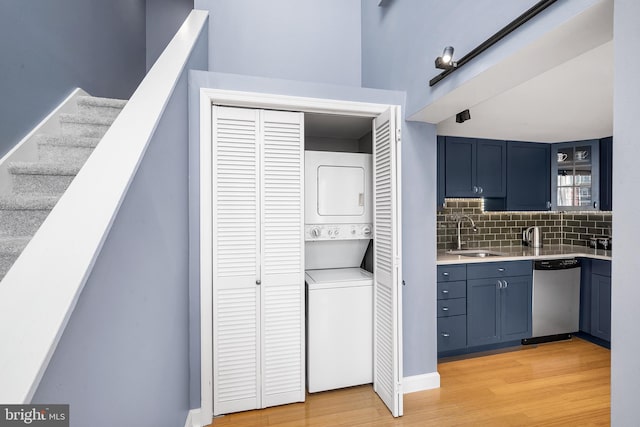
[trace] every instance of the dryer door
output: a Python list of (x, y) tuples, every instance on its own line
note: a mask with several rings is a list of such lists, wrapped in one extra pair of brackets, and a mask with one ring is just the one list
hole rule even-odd
[(364, 167), (356, 165), (345, 165), (341, 166), (327, 165), (320, 165), (317, 170), (318, 200), (318, 214), (322, 216), (360, 216), (364, 214), (365, 208), (364, 204), (365, 188), (365, 171)]
[(305, 224), (367, 224), (372, 222), (372, 193), (371, 154), (338, 152), (305, 151)]

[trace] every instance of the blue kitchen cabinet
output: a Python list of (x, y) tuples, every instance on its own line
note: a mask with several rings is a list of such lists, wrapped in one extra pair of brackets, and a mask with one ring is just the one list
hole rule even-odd
[(580, 284), (580, 311), (579, 330), (588, 334), (591, 334), (591, 292), (592, 272), (591, 274), (592, 259), (588, 258), (580, 258), (581, 271)]
[(611, 278), (597, 274), (592, 274), (591, 293), (592, 293), (591, 304), (591, 335), (607, 341), (611, 341)]
[(506, 210), (511, 211), (542, 211), (551, 209), (551, 181), (550, 145), (541, 143), (507, 141), (507, 169)]
[(532, 276), (515, 276), (503, 280), (504, 285), (501, 291), (501, 341), (511, 341), (531, 337), (532, 331)]
[(443, 210), (445, 203), (445, 137), (441, 136), (437, 136), (437, 210)]
[(551, 193), (552, 209), (561, 211), (574, 210), (600, 210), (600, 175), (599, 156), (600, 140), (588, 140), (564, 143), (552, 144), (551, 149)]
[(580, 306), (580, 331), (601, 339), (610, 342), (611, 338), (611, 262), (606, 260), (590, 259), (581, 259), (581, 283)]
[(445, 137), (445, 156), (444, 187), (446, 197), (481, 197), (504, 198), (506, 194), (506, 145), (505, 141), (457, 137)]
[(512, 341), (530, 337), (532, 332), (532, 266), (531, 261), (514, 261), (512, 262), (501, 262), (469, 264), (467, 268), (467, 343), (469, 347)]
[(460, 265), (443, 265), (437, 267), (438, 282), (437, 283), (437, 321), (438, 353), (449, 352), (464, 349), (466, 346), (467, 337), (466, 330), (466, 265), (462, 264)]
[(498, 343), (501, 339), (501, 315), (500, 317), (501, 305), (500, 290), (498, 286), (498, 279), (492, 278), (486, 279), (475, 279), (467, 281), (467, 345), (474, 346)]
[(608, 137), (600, 140), (600, 206), (600, 210), (607, 211), (612, 211), (612, 137)]
[(603, 260), (593, 260), (591, 270), (591, 335), (606, 341), (611, 341), (611, 262)]

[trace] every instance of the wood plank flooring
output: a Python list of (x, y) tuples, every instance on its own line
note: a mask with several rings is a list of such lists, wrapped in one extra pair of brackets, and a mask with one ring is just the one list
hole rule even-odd
[(514, 351), (440, 363), (437, 368), (441, 376), (441, 388), (404, 395), (404, 416), (395, 420), (373, 391), (370, 385), (308, 395), (306, 402), (228, 415), (214, 420), (212, 427), (276, 426), (281, 427), (308, 426), (500, 426), (607, 426), (610, 421), (610, 351), (576, 337), (569, 341), (545, 344)]

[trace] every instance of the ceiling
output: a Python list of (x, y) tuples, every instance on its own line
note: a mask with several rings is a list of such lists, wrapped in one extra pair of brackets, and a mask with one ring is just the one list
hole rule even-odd
[[(437, 124), (438, 135), (462, 136), (524, 141), (555, 142), (597, 138), (612, 135), (613, 105), (613, 0), (602, 0), (580, 14), (551, 30), (534, 41), (466, 80), (414, 114), (410, 119)], [(469, 108), (471, 119), (463, 123), (455, 123), (455, 114)], [(473, 65), (469, 64), (470, 70), (460, 69), (457, 73), (473, 73)]]
[(455, 116), (438, 123), (437, 130), (439, 135), (467, 136), (526, 141), (551, 142), (566, 141), (606, 137), (612, 135), (613, 117), (613, 42), (608, 42), (533, 78), (509, 90), (470, 108), (471, 119), (462, 123), (455, 123)]

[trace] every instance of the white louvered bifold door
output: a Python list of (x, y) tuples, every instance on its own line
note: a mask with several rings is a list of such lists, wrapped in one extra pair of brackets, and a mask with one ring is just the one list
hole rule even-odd
[(214, 415), (260, 408), (260, 402), (260, 288), (256, 283), (259, 278), (260, 239), (259, 226), (260, 216), (259, 183), (259, 110), (213, 107), (213, 114), (213, 261), (213, 400)]
[(262, 407), (304, 401), (305, 394), (304, 282), (304, 247), (303, 184), (304, 124), (302, 113), (275, 111), (262, 111), (261, 116), (262, 141), (261, 152), (262, 170), (261, 181), (262, 228), (261, 232), (262, 248), (261, 274), (262, 280)]
[(401, 416), (403, 412), (403, 400), (401, 384), (402, 366), (402, 355), (400, 263), (400, 207), (399, 198), (400, 192), (399, 133), (396, 128), (397, 118), (397, 110), (393, 108), (374, 119), (373, 128), (374, 190), (374, 390), (381, 398), (395, 417)]

